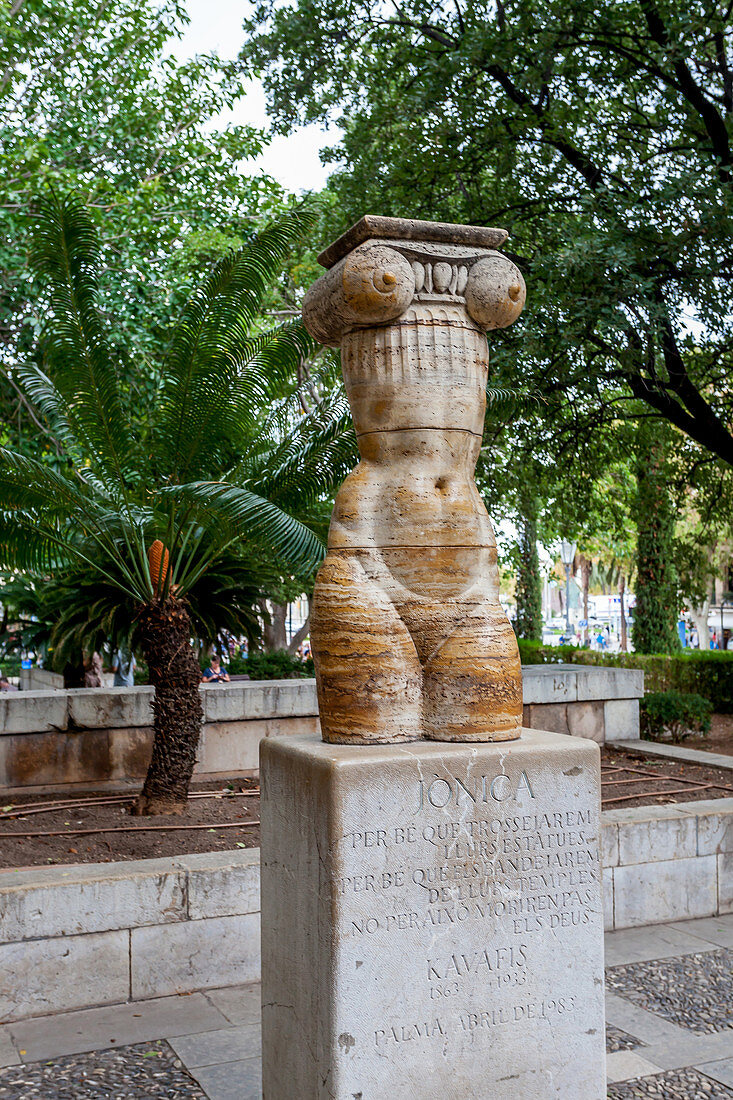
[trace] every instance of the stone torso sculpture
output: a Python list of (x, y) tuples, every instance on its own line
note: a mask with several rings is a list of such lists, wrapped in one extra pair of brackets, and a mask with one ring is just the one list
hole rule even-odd
[(525, 290), (520, 270), (496, 249), (508, 235), (502, 230), (367, 216), (320, 256), (328, 271), (309, 291), (302, 310), (307, 328), (319, 342), (341, 348), (343, 374), (356, 429), (361, 460), (338, 492), (329, 532), (328, 553), (315, 584), (311, 628), (323, 739), (330, 742), (362, 744), (416, 740), (493, 741), (518, 738), (522, 717), (521, 669), (515, 635), (499, 603), (496, 545), (491, 523), (473, 479), (483, 432), (488, 361), (486, 331), (511, 324), (523, 309)]

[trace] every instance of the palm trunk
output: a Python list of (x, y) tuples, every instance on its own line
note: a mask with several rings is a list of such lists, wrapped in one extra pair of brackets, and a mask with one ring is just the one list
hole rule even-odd
[(625, 595), (626, 579), (623, 573), (619, 577), (620, 616), (620, 647), (623, 652), (628, 652), (627, 622), (625, 608)]
[(191, 625), (188, 611), (184, 604), (173, 597), (164, 602), (146, 605), (139, 617), (138, 634), (150, 672), (150, 679), (155, 688), (153, 703), (154, 733), (152, 757), (144, 785), (133, 812), (140, 815), (159, 814), (180, 814), (185, 812), (203, 718), (203, 710), (199, 690), (201, 675), (195, 652), (191, 644)]

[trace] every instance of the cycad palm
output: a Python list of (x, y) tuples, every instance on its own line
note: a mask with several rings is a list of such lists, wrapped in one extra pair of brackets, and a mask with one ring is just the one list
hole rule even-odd
[[(293, 212), (258, 235), (246, 247), (225, 257), (187, 302), (157, 371), (158, 393), (149, 410), (130, 409), (120, 365), (124, 360), (107, 339), (97, 294), (98, 242), (83, 205), (74, 196), (60, 200), (52, 195), (43, 200), (35, 222), (33, 263), (45, 276), (51, 303), (36, 365), (19, 369), (16, 378), (63, 448), (62, 460), (53, 464), (0, 449), (0, 567), (55, 577), (83, 566), (119, 591), (120, 601), (135, 601), (138, 633), (155, 684), (153, 757), (138, 807), (140, 812), (180, 812), (185, 805), (202, 720), (198, 662), (190, 643), (191, 626), (186, 597), (205, 574), (230, 554), (243, 538), (266, 549), (288, 572), (312, 569), (322, 554), (321, 542), (297, 516), (317, 491), (311, 451), (325, 454), (328, 462), (316, 461), (325, 482), (340, 477), (339, 454), (349, 452), (349, 441), (333, 449), (328, 411), (292, 427), (289, 441), (278, 440), (273, 419), (287, 420), (287, 396), (297, 361), (313, 350), (300, 325), (285, 326), (269, 334), (257, 331), (263, 296), (291, 246), (309, 227), (313, 215), (305, 210)], [(306, 484), (292, 477), (296, 450), (304, 445)]]

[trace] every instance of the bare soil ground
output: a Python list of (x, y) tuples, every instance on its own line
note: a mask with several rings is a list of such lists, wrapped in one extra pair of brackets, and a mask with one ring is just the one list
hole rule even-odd
[[(57, 864), (94, 863), (133, 860), (259, 846), (259, 781), (240, 778), (222, 783), (200, 782), (192, 785), (187, 815), (172, 817), (165, 816), (134, 817), (129, 813), (134, 797), (124, 793), (97, 793), (16, 796), (0, 807), (0, 870)], [(28, 833), (53, 835), (20, 836)]]
[(665, 805), (684, 802), (733, 797), (733, 773), (727, 769), (650, 758), (646, 759), (631, 752), (604, 747), (601, 756), (602, 782), (602, 805), (604, 809), (623, 808), (644, 805)]
[(733, 756), (733, 714), (713, 714), (710, 733), (705, 737), (686, 739), (683, 743), (685, 747)]

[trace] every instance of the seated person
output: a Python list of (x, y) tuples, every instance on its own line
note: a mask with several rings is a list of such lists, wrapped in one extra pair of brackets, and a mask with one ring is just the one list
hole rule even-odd
[(205, 669), (202, 676), (202, 681), (206, 683), (230, 682), (230, 677), (226, 667), (221, 665), (219, 657), (215, 654), (210, 656), (210, 666)]

